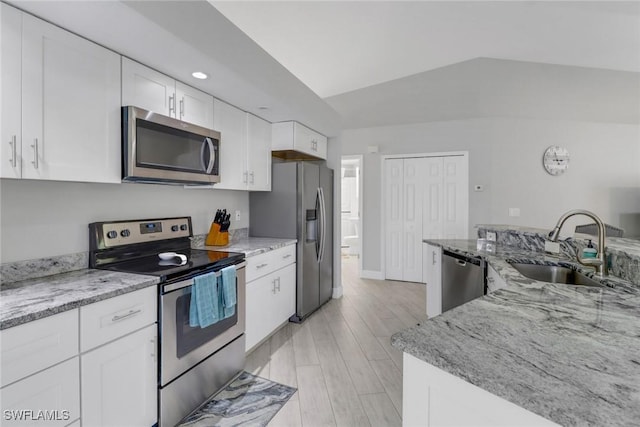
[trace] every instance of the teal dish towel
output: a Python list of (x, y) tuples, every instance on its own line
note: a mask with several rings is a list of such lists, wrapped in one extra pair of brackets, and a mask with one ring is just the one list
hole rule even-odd
[(236, 268), (232, 265), (221, 270), (221, 274), (220, 279), (223, 310), (223, 314), (224, 318), (232, 317), (235, 313), (235, 307), (237, 302), (236, 285)]
[(220, 309), (220, 302), (221, 296), (218, 290), (216, 274), (213, 273), (203, 275), (194, 277), (194, 285), (192, 286), (191, 295), (189, 317), (189, 323), (191, 327), (196, 327), (205, 328), (221, 320), (223, 314)]

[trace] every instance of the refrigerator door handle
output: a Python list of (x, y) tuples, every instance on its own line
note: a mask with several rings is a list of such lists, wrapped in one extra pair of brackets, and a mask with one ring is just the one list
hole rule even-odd
[(319, 263), (323, 260), (324, 256), (326, 241), (326, 207), (325, 203), (324, 192), (322, 188), (319, 188), (320, 200), (321, 227), (321, 237), (320, 250)]
[(316, 260), (319, 264), (321, 260), (322, 244), (322, 234), (323, 232), (321, 216), (322, 216), (321, 188), (317, 188), (316, 197), (316, 204), (317, 218), (316, 222), (318, 226), (316, 241)]

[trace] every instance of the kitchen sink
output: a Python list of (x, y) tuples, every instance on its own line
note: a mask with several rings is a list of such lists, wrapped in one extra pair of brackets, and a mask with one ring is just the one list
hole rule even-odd
[(509, 263), (524, 276), (531, 279), (545, 282), (597, 287), (603, 287), (603, 285), (581, 273), (569, 268), (560, 266), (532, 264), (524, 263)]

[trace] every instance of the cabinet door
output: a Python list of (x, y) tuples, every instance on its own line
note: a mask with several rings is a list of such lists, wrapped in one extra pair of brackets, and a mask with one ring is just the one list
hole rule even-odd
[(316, 143), (314, 139), (315, 133), (311, 130), (304, 126), (298, 123), (294, 123), (294, 146), (293, 148), (299, 151), (318, 157), (318, 148)]
[(247, 113), (247, 167), (249, 172), (248, 189), (255, 191), (271, 191), (271, 144), (272, 132), (270, 123), (255, 116)]
[(31, 16), (24, 14), (23, 19), (23, 49), (22, 53), (23, 111), (22, 115), (23, 135), (23, 178), (73, 181), (106, 182), (121, 182), (120, 163), (121, 130), (120, 121), (120, 56), (104, 48)]
[(82, 355), (81, 379), (82, 385), (82, 424), (90, 426), (133, 426), (148, 427), (157, 423), (157, 361), (156, 357), (157, 325), (153, 324), (139, 331)]
[(246, 164), (247, 155), (246, 150), (246, 122), (247, 118), (245, 112), (215, 98), (214, 103), (214, 130), (221, 132), (221, 137), (219, 154), (220, 158), (220, 182), (214, 187), (220, 189), (247, 190), (248, 174)]
[[(78, 356), (73, 358), (1, 389), (0, 398), (3, 419), (2, 426), (23, 426), (28, 425), (65, 426), (80, 417), (80, 397), (79, 370)], [(40, 411), (46, 411), (55, 419), (28, 422), (28, 418), (19, 419), (21, 413), (32, 409), (34, 417)]]
[(176, 82), (176, 96), (178, 103), (178, 109), (177, 116), (180, 120), (198, 125), (210, 129), (214, 128), (214, 100), (213, 96), (186, 85), (180, 82)]
[(295, 312), (296, 282), (296, 264), (294, 263), (276, 272), (276, 294), (278, 309), (275, 311), (277, 314), (274, 319), (275, 328), (288, 320)]
[(275, 326), (273, 325), (275, 316), (273, 311), (278, 309), (274, 304), (276, 291), (275, 272), (255, 280), (246, 284), (246, 329), (245, 333), (246, 341), (245, 347), (247, 352), (251, 349), (271, 332)]
[(167, 116), (176, 118), (176, 106), (175, 81), (174, 79), (127, 58), (122, 57), (122, 106), (134, 106), (158, 113)]
[(424, 261), (425, 266), (426, 296), (426, 311), (429, 318), (436, 316), (442, 313), (442, 284), (441, 271), (442, 255), (441, 248), (429, 244), (425, 244), (425, 251), (426, 255)]
[(22, 161), (21, 150), (21, 57), (22, 22), (22, 13), (16, 9), (0, 2), (1, 25), (0, 30), (1, 55), (0, 66), (1, 103), (0, 132), (0, 177), (7, 178), (20, 178)]

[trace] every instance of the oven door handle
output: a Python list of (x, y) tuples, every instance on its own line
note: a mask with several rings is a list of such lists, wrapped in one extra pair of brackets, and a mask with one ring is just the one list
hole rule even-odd
[[(164, 294), (185, 288), (193, 285), (195, 280), (190, 279), (170, 284), (163, 286), (162, 290), (162, 294)], [(238, 264), (235, 264), (236, 270), (246, 267), (246, 260)], [(215, 272), (215, 276), (218, 277), (221, 275), (221, 271)]]

